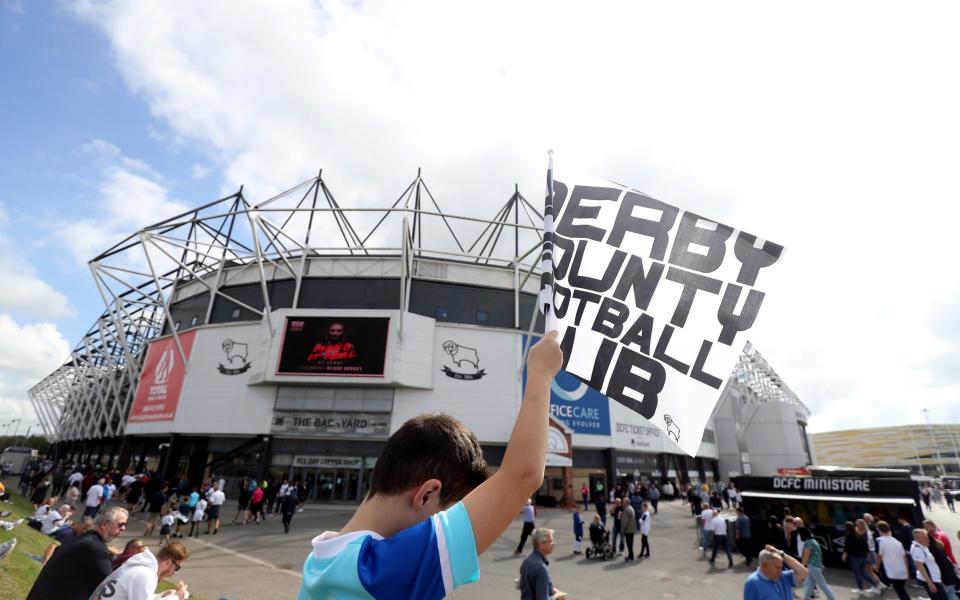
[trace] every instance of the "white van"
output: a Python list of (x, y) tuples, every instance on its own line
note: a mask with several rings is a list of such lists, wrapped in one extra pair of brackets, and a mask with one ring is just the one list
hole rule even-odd
[(38, 456), (38, 450), (27, 447), (7, 447), (0, 456), (0, 465), (4, 465), (4, 470), (13, 474), (20, 474), (29, 462)]

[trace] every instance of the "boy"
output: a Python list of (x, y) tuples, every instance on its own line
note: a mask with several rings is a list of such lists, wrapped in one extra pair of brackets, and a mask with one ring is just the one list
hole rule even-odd
[(162, 515), (160, 522), (161, 523), (160, 534), (161, 539), (160, 544), (162, 546), (170, 542), (171, 531), (176, 519), (175, 515), (167, 505), (162, 508)]
[(367, 497), (340, 532), (325, 532), (313, 540), (313, 550), (305, 562), (299, 600), (408, 598), (429, 599), (442, 598), (458, 586), (479, 580), (478, 557), (502, 534), (527, 500), (543, 483), (551, 381), (562, 365), (562, 353), (557, 342), (557, 332), (549, 332), (530, 350), (525, 395), (500, 468), (489, 478), (480, 447), (473, 433), (449, 415), (422, 415), (408, 421), (390, 437), (374, 469)]

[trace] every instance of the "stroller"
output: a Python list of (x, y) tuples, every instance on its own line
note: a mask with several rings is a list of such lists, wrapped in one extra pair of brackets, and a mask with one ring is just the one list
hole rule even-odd
[(613, 559), (614, 555), (614, 550), (610, 542), (610, 533), (599, 523), (592, 523), (589, 529), (591, 547), (587, 548), (585, 554), (587, 559), (596, 558), (603, 560)]

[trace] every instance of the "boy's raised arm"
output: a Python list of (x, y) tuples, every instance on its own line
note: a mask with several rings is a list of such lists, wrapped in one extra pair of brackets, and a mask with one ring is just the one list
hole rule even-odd
[(563, 358), (556, 331), (550, 331), (530, 350), (527, 363), (527, 379), (522, 404), (499, 470), (469, 494), (463, 500), (471, 521), (478, 555), (484, 552), (503, 532), (519, 512), (526, 501), (542, 484), (546, 457), (551, 382), (561, 367)]

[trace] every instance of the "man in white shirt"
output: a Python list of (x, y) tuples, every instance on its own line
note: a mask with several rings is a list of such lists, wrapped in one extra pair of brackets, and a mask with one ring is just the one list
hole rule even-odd
[(905, 584), (908, 577), (908, 563), (905, 551), (901, 542), (893, 537), (889, 524), (881, 520), (877, 525), (880, 536), (876, 539), (877, 547), (877, 555), (876, 570), (879, 574), (882, 565), (891, 584), (900, 600), (909, 600), (910, 597), (906, 591)]
[(279, 489), (278, 494), (278, 499), (284, 498), (287, 494), (290, 487), (288, 481), (284, 479)]
[(946, 591), (942, 583), (940, 570), (933, 556), (928, 549), (929, 539), (927, 532), (922, 529), (914, 529), (913, 534), (914, 540), (912, 544), (910, 554), (916, 566), (916, 576), (918, 581), (924, 582), (931, 595), (931, 600), (947, 600)]
[(79, 487), (83, 479), (83, 475), (78, 469), (70, 475), (68, 479), (68, 486), (77, 485)]
[(60, 527), (72, 513), (72, 507), (68, 504), (64, 504), (58, 510), (53, 508), (49, 510), (44, 519), (40, 532), (46, 535), (50, 535)]
[(220, 513), (221, 507), (225, 501), (225, 493), (216, 485), (208, 496), (207, 500), (208, 504), (207, 512), (208, 526), (205, 534), (210, 534), (213, 528), (212, 534), (216, 535), (219, 529), (221, 518)]
[(651, 530), (652, 518), (649, 512), (649, 507), (647, 502), (642, 503), (642, 510), (639, 518), (640, 522), (641, 546), (639, 557), (650, 557), (650, 549), (648, 539)]
[(159, 581), (172, 576), (178, 571), (189, 556), (188, 550), (181, 543), (174, 541), (163, 546), (155, 555), (148, 549), (131, 557), (120, 567), (105, 578), (91, 597), (91, 600), (152, 600), (156, 598), (178, 598), (182, 600), (188, 597), (187, 586), (181, 581), (174, 590), (168, 590), (158, 595), (154, 594)]
[(727, 530), (727, 520), (719, 515), (720, 510), (714, 510), (711, 525), (713, 534), (712, 553), (710, 560), (711, 567), (713, 566), (719, 549), (722, 547), (728, 558), (728, 568), (733, 569), (733, 562), (728, 543)]
[(85, 506), (84, 517), (95, 517), (103, 498), (104, 489), (103, 485), (105, 481), (102, 477), (97, 482), (88, 489), (85, 499)]
[(710, 547), (712, 542), (712, 531), (713, 511), (705, 501), (702, 505), (702, 510), (698, 516), (698, 521), (700, 526), (702, 547), (701, 545), (702, 554), (706, 553), (708, 547)]

